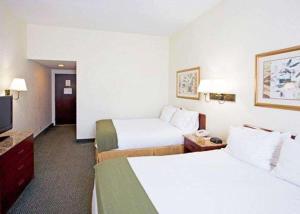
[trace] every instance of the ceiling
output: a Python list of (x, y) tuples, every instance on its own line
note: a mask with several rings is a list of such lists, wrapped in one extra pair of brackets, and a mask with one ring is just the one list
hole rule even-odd
[[(31, 60), (44, 66), (51, 69), (63, 69), (72, 70), (76, 70), (76, 62), (74, 61), (65, 61), (49, 60)], [(63, 67), (59, 67), (58, 65), (60, 64), (64, 65)]]
[(154, 35), (168, 36), (173, 33), (181, 29), (186, 25), (221, 1), (222, 0), (20, 0), (4, 0), (12, 10), (14, 14), (28, 23), (33, 24), (50, 25), (68, 27), (83, 28), (103, 30), (121, 32), (138, 33)]

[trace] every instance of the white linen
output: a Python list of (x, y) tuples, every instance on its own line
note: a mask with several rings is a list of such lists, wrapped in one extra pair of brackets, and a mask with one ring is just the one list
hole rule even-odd
[(96, 185), (94, 184), (92, 199), (91, 212), (93, 214), (97, 214), (98, 212), (97, 196), (96, 191)]
[(114, 125), (117, 133), (118, 143), (119, 149), (131, 149), (152, 147), (167, 146), (172, 145), (183, 144), (184, 140), (182, 131), (175, 127), (157, 118), (153, 118), (151, 119), (139, 119), (117, 120), (113, 120)]
[(281, 150), (282, 146), (285, 141), (290, 141), (288, 140), (292, 139), (292, 134), (288, 132), (283, 132), (285, 133), (281, 133), (281, 141), (278, 145), (273, 154), (273, 156), (271, 162), (272, 167), (274, 168), (277, 164), (279, 160)]
[(184, 134), (188, 134), (193, 133), (198, 129), (199, 125), (199, 114), (198, 112), (190, 111), (182, 109), (177, 109), (175, 113), (172, 118), (171, 122), (170, 123), (174, 126), (180, 129)]
[(231, 127), (230, 129), (229, 136), (227, 141), (228, 145), (226, 151), (234, 157), (252, 164), (258, 167), (268, 170), (272, 169), (273, 154), (276, 153), (277, 148), (279, 147), (282, 140), (281, 133), (277, 132), (268, 132), (260, 130), (247, 128), (243, 127)]
[(300, 143), (296, 143), (296, 141), (291, 139), (289, 139), (284, 142), (282, 146), (278, 163), (276, 167), (274, 168), (273, 173), (280, 178), (285, 179), (285, 180), (297, 185), (300, 186), (300, 161), (299, 157), (300, 151)]
[(177, 108), (173, 106), (165, 106), (162, 110), (160, 117), (160, 119), (166, 122), (170, 122), (174, 114), (178, 108)]
[(269, 213), (276, 214), (293, 214), (300, 213), (300, 188), (294, 185), (277, 178), (267, 171), (238, 160), (234, 158), (222, 150), (215, 151), (156, 157), (142, 157), (128, 158), (130, 164), (146, 192), (159, 213), (164, 214), (188, 213), (223, 214), (265, 214)]

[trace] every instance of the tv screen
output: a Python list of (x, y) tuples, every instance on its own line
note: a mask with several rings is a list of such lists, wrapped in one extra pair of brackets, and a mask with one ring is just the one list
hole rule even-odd
[(12, 111), (12, 96), (0, 96), (0, 134), (11, 129), (12, 129), (12, 116), (13, 112)]

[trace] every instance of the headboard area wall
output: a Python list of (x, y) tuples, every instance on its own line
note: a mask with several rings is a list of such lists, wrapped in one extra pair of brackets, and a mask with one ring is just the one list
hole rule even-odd
[[(200, 112), (206, 114), (207, 120), (206, 128), (213, 136), (217, 136), (224, 139), (228, 137), (228, 131), (230, 126), (241, 126), (246, 123), (256, 125), (262, 127), (268, 127), (273, 130), (289, 131), (300, 134), (300, 116), (299, 111), (295, 111), (260, 107), (255, 105), (255, 70), (256, 65), (255, 60), (255, 56), (260, 53), (283, 49), (299, 45), (299, 28), (295, 28), (294, 24), (287, 24), (283, 25), (282, 23), (289, 23), (293, 20), (299, 20), (299, 13), (298, 8), (286, 3), (284, 0), (272, 1), (264, 1), (254, 0), (250, 1), (230, 0), (225, 0), (197, 18), (185, 28), (170, 36), (169, 85), (169, 104)], [(221, 79), (225, 80), (230, 87), (230, 91), (236, 94), (236, 102), (226, 102), (222, 104), (214, 100), (207, 101), (202, 93), (200, 100), (183, 99), (176, 96), (177, 80), (177, 71), (191, 67), (200, 67), (200, 81), (205, 80), (217, 80)], [(300, 101), (287, 101), (296, 105)], [(222, 23), (220, 27), (215, 27), (217, 23)], [(274, 13), (280, 14), (274, 17)], [(280, 30), (277, 29), (280, 24)], [(265, 10), (266, 6), (269, 10)]]

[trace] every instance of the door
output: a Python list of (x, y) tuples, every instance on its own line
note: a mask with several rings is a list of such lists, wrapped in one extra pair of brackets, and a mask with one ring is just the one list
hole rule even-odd
[(76, 75), (74, 74), (55, 74), (55, 120), (57, 125), (68, 124), (76, 124)]

